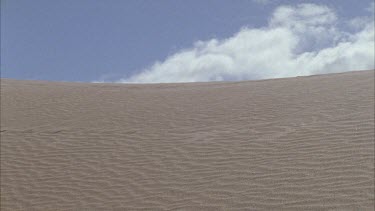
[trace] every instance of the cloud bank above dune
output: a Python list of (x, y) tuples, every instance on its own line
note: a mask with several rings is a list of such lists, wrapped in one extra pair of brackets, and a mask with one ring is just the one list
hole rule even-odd
[(342, 20), (338, 17), (333, 9), (323, 5), (309, 4), (300, 4), (295, 6), (281, 6), (275, 9), (268, 21), (268, 25), (262, 28), (251, 28), (245, 27), (231, 37), (220, 40), (215, 39), (195, 42), (192, 48), (182, 50), (170, 56), (161, 62), (156, 62), (149, 67), (130, 77), (121, 79), (117, 82), (131, 83), (193, 82), (203, 81), (248, 80), (299, 76), (355, 70), (374, 69), (374, 28), (373, 11), (367, 12), (368, 16), (358, 17), (351, 20)]

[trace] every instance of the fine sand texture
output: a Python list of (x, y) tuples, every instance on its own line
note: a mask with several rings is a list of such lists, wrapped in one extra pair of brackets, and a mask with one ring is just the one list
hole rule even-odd
[(358, 71), (336, 74), (257, 81), (167, 84), (105, 84), (27, 81), (1, 79), (1, 210), (234, 210), (374, 210), (374, 71)]

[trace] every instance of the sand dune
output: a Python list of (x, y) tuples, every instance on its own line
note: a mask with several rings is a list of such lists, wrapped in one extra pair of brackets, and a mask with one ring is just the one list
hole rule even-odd
[(374, 71), (359, 71), (346, 73), (272, 80), (238, 82), (135, 85), (129, 84), (98, 84), (25, 81), (1, 79), (1, 210), (331, 210), (374, 210)]

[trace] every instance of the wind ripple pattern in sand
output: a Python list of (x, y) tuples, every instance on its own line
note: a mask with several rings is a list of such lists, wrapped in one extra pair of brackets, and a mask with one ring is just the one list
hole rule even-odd
[(1, 210), (74, 210), (78, 209), (99, 210), (374, 210), (374, 84), (373, 71), (298, 78), (248, 82), (148, 85), (80, 84), (12, 81), (2, 79), (1, 125)]

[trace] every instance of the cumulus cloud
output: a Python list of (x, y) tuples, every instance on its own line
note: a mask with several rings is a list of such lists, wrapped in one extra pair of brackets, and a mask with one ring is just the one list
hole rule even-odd
[(122, 79), (118, 82), (133, 83), (188, 82), (234, 80), (246, 80), (287, 77), (299, 76), (355, 70), (374, 69), (374, 20), (363, 22), (354, 31), (348, 32), (338, 27), (340, 20), (332, 9), (324, 5), (308, 4), (301, 4), (294, 6), (283, 6), (276, 8), (268, 21), (268, 25), (262, 28), (243, 28), (231, 37), (221, 40), (213, 39), (206, 41), (197, 41), (192, 48), (183, 50), (172, 55), (161, 62), (157, 62), (139, 73), (128, 78)]

